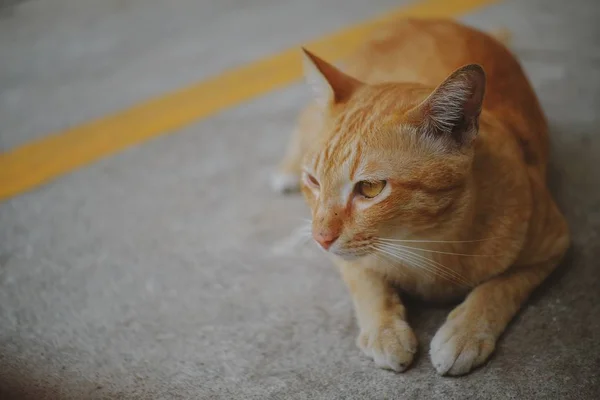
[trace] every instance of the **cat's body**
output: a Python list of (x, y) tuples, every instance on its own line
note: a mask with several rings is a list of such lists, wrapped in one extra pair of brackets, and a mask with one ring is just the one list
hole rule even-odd
[(533, 289), (554, 269), (569, 245), (567, 226), (546, 187), (548, 142), (546, 122), (535, 95), (517, 61), (503, 45), (486, 34), (449, 21), (400, 21), (378, 33), (344, 64), (345, 74), (307, 52), (308, 79), (316, 89), (319, 100), (305, 109), (279, 172), (279, 188), (287, 189), (300, 182), (313, 213), (313, 236), (333, 257), (352, 294), (361, 331), (357, 344), (382, 367), (403, 371), (410, 363), (416, 350), (416, 339), (406, 320), (406, 312), (394, 287), (428, 300), (445, 301), (468, 295), (434, 337), (429, 354), (439, 373), (462, 374), (483, 363), (495, 348), (496, 340)]

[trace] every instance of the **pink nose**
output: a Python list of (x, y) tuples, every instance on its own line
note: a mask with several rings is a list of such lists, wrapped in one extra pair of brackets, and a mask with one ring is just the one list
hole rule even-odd
[(326, 250), (330, 248), (333, 243), (339, 238), (339, 233), (331, 231), (321, 231), (317, 233), (313, 232), (313, 236), (316, 241)]

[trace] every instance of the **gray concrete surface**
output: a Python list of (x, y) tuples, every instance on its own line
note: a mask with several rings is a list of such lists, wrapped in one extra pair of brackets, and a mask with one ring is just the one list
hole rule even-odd
[(318, 37), (407, 3), (411, 0), (388, 0), (358, 1), (328, 0), (323, 2), (262, 0), (249, 2), (237, 0), (215, 1), (199, 0), (29, 0), (0, 14), (0, 125), (3, 129), (0, 138), (0, 150), (5, 150), (53, 131), (57, 131), (122, 109), (150, 97), (159, 95), (220, 73), (223, 69), (237, 66)]
[[(351, 302), (336, 272), (312, 245), (289, 247), (286, 239), (308, 213), (300, 197), (274, 197), (268, 188), (267, 174), (280, 156), (295, 114), (309, 93), (302, 85), (293, 86), (227, 111), (167, 137), (159, 138), (101, 161), (35, 191), (0, 204), (0, 399), (441, 399), (492, 398), (597, 399), (600, 392), (600, 270), (600, 170), (596, 165), (600, 150), (600, 54), (598, 21), (600, 13), (595, 1), (509, 0), (464, 17), (464, 21), (480, 27), (505, 26), (513, 32), (515, 52), (520, 56), (550, 118), (553, 139), (552, 186), (573, 230), (573, 250), (561, 269), (538, 291), (504, 336), (493, 359), (471, 375), (457, 379), (437, 377), (426, 355), (429, 341), (448, 310), (416, 304), (410, 316), (422, 344), (416, 365), (403, 375), (377, 369), (353, 346), (356, 333)], [(212, 28), (194, 25), (192, 10), (201, 13), (199, 2), (177, 0), (181, 8), (163, 6), (167, 2), (107, 1), (91, 6), (89, 1), (63, 14), (68, 0), (30, 0), (0, 19), (0, 136), (2, 146), (8, 147), (207, 75), (227, 66), (280, 49), (340, 26), (384, 11), (394, 2), (348, 2), (340, 9), (327, 2), (317, 12), (306, 2), (259, 2), (242, 13), (232, 13), (227, 2), (213, 3)], [(251, 33), (236, 36), (219, 21), (236, 21)], [(182, 23), (149, 32), (166, 13)], [(267, 27), (271, 9), (286, 19)], [(315, 15), (309, 30), (298, 15)], [(98, 45), (78, 48), (77, 36)], [(101, 43), (104, 32), (110, 32), (114, 44)], [(198, 36), (202, 29), (214, 29), (214, 36)], [(127, 36), (126, 45), (117, 39), (119, 29)], [(160, 44), (161, 32), (175, 31)], [(55, 56), (42, 50), (54, 46)]]

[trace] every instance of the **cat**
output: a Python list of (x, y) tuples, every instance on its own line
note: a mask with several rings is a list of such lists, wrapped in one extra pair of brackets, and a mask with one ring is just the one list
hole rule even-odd
[(547, 188), (546, 178), (549, 144), (546, 120), (537, 98), (518, 61), (503, 43), (489, 34), (450, 20), (407, 19), (395, 22), (375, 33), (345, 63), (344, 71), (302, 48), (306, 80), (314, 90), (314, 100), (302, 112), (287, 151), (273, 179), (274, 189), (285, 192), (301, 189), (312, 212), (312, 234), (315, 241), (331, 256), (351, 294), (360, 331), (356, 345), (380, 367), (402, 372), (410, 366), (418, 347), (399, 293), (403, 292), (432, 302), (463, 300), (449, 315), (432, 340), (429, 353), (433, 366), (441, 375), (462, 375), (483, 364), (490, 357), (502, 332), (533, 290), (553, 271), (570, 245), (568, 226)]

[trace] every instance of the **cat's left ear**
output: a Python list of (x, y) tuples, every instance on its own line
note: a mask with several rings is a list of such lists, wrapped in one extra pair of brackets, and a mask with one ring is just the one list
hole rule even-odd
[(344, 73), (337, 68), (304, 48), (302, 48), (303, 56), (304, 72), (306, 80), (310, 85), (315, 93), (318, 103), (323, 106), (342, 103), (349, 99), (352, 94), (363, 83)]
[(435, 90), (424, 102), (409, 112), (408, 116), (418, 127), (423, 133), (429, 136), (451, 139), (453, 143), (460, 145), (467, 145), (471, 143), (478, 133), (479, 121), (485, 90), (486, 79), (484, 69), (475, 63), (458, 69), (453, 73), (441, 84)]

